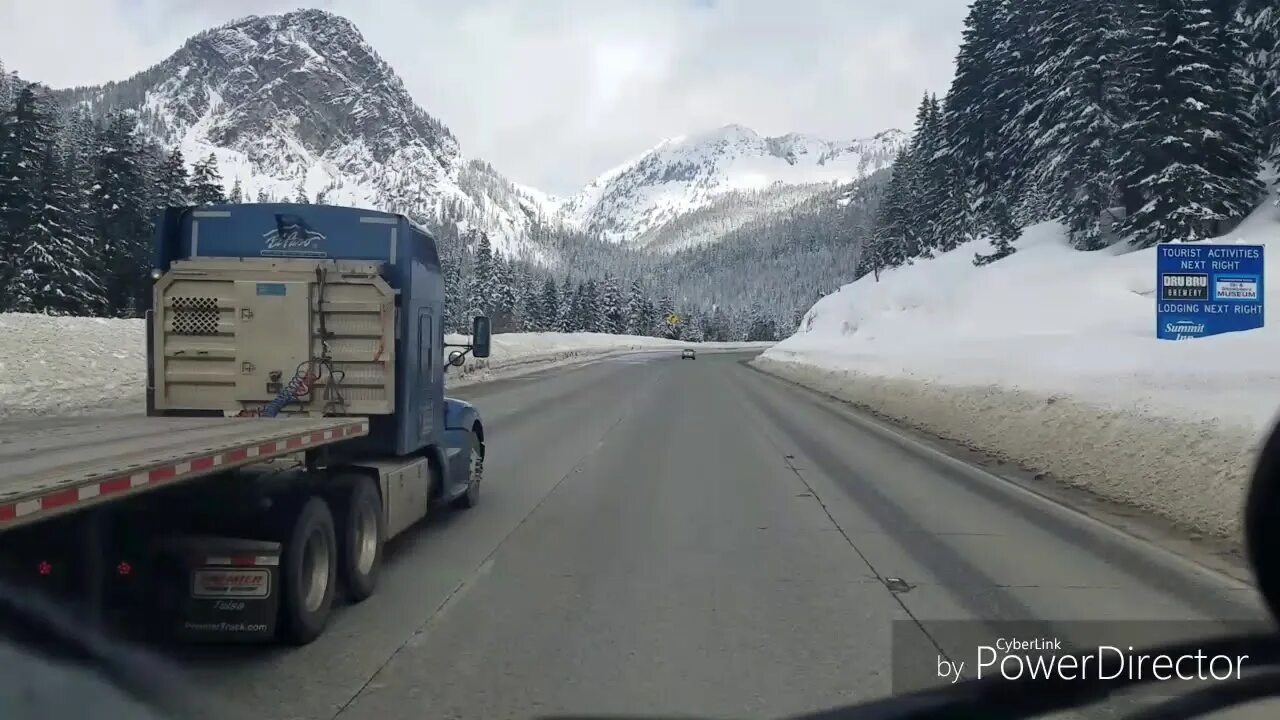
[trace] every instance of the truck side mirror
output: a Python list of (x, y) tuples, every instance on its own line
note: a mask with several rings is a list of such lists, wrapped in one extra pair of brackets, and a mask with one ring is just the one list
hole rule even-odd
[(473, 319), (472, 338), (472, 353), (475, 358), (487, 358), (490, 354), (490, 319), (485, 316), (477, 316)]

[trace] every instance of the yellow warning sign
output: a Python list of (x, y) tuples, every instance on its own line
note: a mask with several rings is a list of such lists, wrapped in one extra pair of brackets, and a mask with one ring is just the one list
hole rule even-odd
[(667, 319), (668, 324), (673, 326), (676, 325), (680, 325), (681, 319), (679, 315), (673, 313), (668, 316)]

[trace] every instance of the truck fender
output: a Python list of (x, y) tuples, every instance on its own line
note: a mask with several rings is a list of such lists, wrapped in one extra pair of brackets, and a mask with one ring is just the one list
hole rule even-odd
[(470, 403), (452, 398), (445, 398), (445, 426), (444, 439), (447, 450), (445, 454), (452, 460), (446, 464), (445, 495), (450, 498), (465, 492), (469, 484), (469, 458), (463, 449), (468, 440), (469, 435), (474, 429), (481, 443), (480, 451), (483, 458), (485, 450), (483, 427), (477, 410)]
[(472, 404), (462, 400), (445, 397), (445, 430), (471, 430), (472, 426), (479, 420), (479, 413)]

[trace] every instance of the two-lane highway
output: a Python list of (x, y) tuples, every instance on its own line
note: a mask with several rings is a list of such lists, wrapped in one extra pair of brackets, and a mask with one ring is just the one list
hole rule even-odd
[(892, 631), (938, 620), (1217, 620), (1262, 618), (1254, 591), (1244, 585), (1153, 548), (899, 436), (840, 405), (745, 367), (743, 355), (703, 354), (693, 361), (649, 353), (460, 390), (481, 408), (487, 424), (488, 455), (481, 504), (472, 511), (439, 514), (391, 548), (378, 594), (361, 605), (341, 608), (326, 635), (303, 649), (183, 651), (181, 660), (217, 718), (384, 720), (431, 718), (521, 718), (554, 713), (620, 713), (768, 717), (882, 696), (891, 692)]

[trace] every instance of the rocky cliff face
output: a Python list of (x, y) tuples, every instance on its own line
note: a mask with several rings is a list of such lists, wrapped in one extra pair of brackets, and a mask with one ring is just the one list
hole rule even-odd
[(488, 230), (500, 250), (536, 257), (542, 253), (527, 237), (531, 219), (547, 211), (542, 198), (509, 182), (486, 163), (467, 161), (446, 125), (417, 106), (394, 71), (365, 41), (353, 23), (321, 10), (305, 10), (277, 16), (245, 18), (194, 36), (164, 62), (123, 82), (63, 92), (64, 98), (98, 109), (124, 107), (138, 110), (145, 131), (167, 147), (179, 147), (190, 164), (213, 153), (228, 191), (238, 183), (248, 199), (295, 200), (301, 193), (333, 203), (394, 210), (425, 218), (446, 216)]

